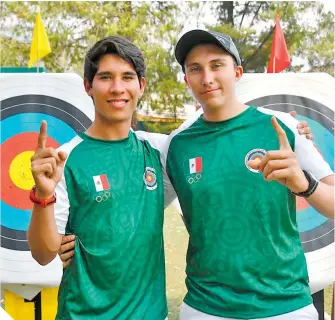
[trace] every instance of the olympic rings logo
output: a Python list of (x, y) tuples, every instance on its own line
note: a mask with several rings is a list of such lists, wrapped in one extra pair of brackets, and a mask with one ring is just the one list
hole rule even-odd
[(94, 195), (94, 198), (97, 203), (98, 201), (98, 203), (107, 201), (110, 197), (110, 192), (104, 192), (102, 195), (98, 194), (99, 195)]
[(194, 176), (187, 176), (187, 178), (186, 179), (189, 184), (192, 184), (198, 182), (201, 178), (202, 177), (201, 173), (198, 173)]

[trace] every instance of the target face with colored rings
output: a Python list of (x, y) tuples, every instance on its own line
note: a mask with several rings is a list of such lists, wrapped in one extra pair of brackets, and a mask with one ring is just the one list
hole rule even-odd
[(26, 232), (29, 224), (32, 208), (32, 204), (29, 199), (29, 192), (34, 184), (34, 182), (31, 172), (30, 159), (33, 154), (36, 147), (39, 130), (42, 120), (46, 120), (48, 125), (48, 135), (47, 146), (55, 148), (67, 142), (79, 132), (84, 131), (90, 125), (91, 121), (85, 114), (73, 106), (66, 102), (52, 97), (40, 95), (25, 95), (11, 98), (1, 101), (1, 152), (2, 156), (1, 177), (1, 247), (13, 250), (29, 251), (26, 238)]
[(46, 120), (48, 125), (48, 134), (47, 145), (56, 148), (72, 139), (76, 134), (88, 128), (94, 117), (94, 107), (91, 98), (87, 96), (83, 84), (83, 79), (75, 74), (34, 73), (22, 74), (0, 74), (1, 156), (1, 223), (0, 270), (0, 281), (4, 284), (25, 284), (24, 290), (34, 290), (38, 287), (55, 287), (59, 285), (62, 275), (62, 264), (58, 256), (48, 265), (42, 267), (34, 260), (28, 247), (26, 233), (30, 221), (33, 204), (29, 201), (29, 192), (34, 183), (31, 173), (30, 165), (30, 159), (36, 148), (38, 135), (42, 120)]

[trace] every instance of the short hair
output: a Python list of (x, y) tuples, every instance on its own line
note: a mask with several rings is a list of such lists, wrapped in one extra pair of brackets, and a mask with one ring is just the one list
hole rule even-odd
[(132, 64), (135, 69), (140, 85), (142, 77), (145, 77), (146, 71), (146, 67), (143, 54), (140, 49), (135, 46), (131, 41), (124, 37), (113, 35), (105, 38), (97, 42), (87, 53), (85, 58), (84, 73), (84, 78), (88, 80), (89, 84), (92, 86), (93, 79), (98, 69), (100, 59), (107, 54), (116, 54), (126, 61)]

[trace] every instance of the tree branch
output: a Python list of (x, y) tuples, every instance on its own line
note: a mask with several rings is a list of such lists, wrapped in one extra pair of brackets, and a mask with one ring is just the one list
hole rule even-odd
[(243, 13), (239, 27), (240, 30), (244, 19), (244, 17), (248, 8), (250, 2), (249, 1), (245, 3), (245, 5)]
[(268, 33), (260, 45), (253, 53), (253, 54), (246, 59), (244, 60), (242, 64), (244, 68), (245, 68), (248, 63), (254, 59), (254, 58), (261, 49), (271, 36), (275, 27), (276, 26), (273, 26)]
[(253, 26), (255, 18), (257, 17), (260, 10), (263, 4), (263, 2), (261, 2), (257, 10), (256, 11), (254, 16), (249, 27), (250, 28)]

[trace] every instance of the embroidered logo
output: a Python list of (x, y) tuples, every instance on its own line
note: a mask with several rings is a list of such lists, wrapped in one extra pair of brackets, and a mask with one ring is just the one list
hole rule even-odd
[(189, 174), (186, 178), (189, 184), (192, 184), (199, 181), (201, 179), (202, 173), (201, 175), (203, 168), (202, 157), (195, 157), (197, 158), (193, 158), (189, 159), (189, 170), (190, 176)]
[(150, 167), (146, 167), (145, 170), (143, 177), (143, 179), (147, 189), (149, 190), (153, 190), (157, 188), (157, 181), (156, 176), (155, 169)]
[(96, 191), (98, 192), (108, 190), (110, 189), (110, 185), (106, 174), (101, 174), (103, 175), (93, 176), (93, 179)]
[(252, 168), (248, 165), (248, 161), (253, 160), (257, 160), (257, 159), (261, 160), (265, 155), (266, 153), (267, 152), (263, 149), (257, 148), (259, 149), (253, 149), (247, 153), (247, 154), (245, 157), (245, 164), (249, 171), (256, 173), (260, 173), (258, 172), (260, 171)]

